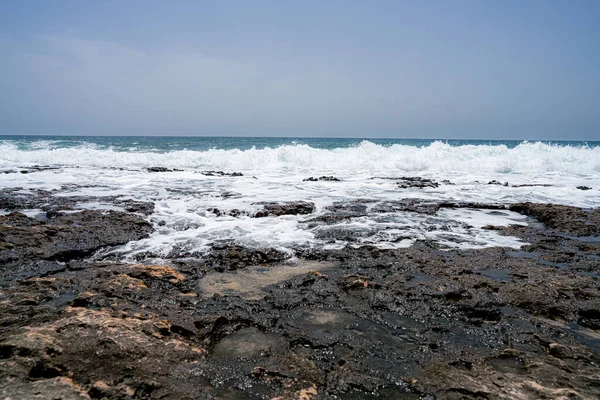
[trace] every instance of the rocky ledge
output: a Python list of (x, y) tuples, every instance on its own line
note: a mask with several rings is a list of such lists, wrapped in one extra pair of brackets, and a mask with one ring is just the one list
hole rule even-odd
[[(479, 399), (600, 398), (600, 264), (599, 211), (552, 205), (525, 203), (509, 207), (533, 218), (528, 226), (487, 227), (522, 239), (529, 244), (521, 249), (443, 250), (425, 241), (407, 249), (384, 250), (368, 246), (338, 250), (298, 250), (296, 264), (280, 264), (288, 255), (272, 251), (259, 251), (229, 244), (215, 245), (212, 252), (168, 266), (92, 260), (89, 256), (96, 250), (149, 236), (153, 228), (138, 214), (116, 211), (80, 211), (41, 221), (16, 212), (0, 217), (0, 398), (97, 399), (223, 399)], [(432, 213), (453, 203), (385, 204), (392, 210)], [(365, 211), (361, 202), (331, 206), (331, 213), (359, 215)], [(287, 214), (279, 202), (263, 205), (270, 216)], [(296, 208), (296, 214), (312, 213), (312, 204)]]

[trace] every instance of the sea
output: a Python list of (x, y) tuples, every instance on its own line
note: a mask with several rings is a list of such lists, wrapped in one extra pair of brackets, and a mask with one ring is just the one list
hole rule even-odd
[[(310, 224), (307, 220), (330, 213), (329, 206), (359, 202), (371, 210), (379, 204), (409, 199), (425, 202), (446, 201), (509, 204), (526, 201), (562, 204), (590, 208), (600, 207), (600, 142), (399, 139), (252, 137), (182, 137), (0, 136), (0, 189), (18, 188), (23, 193), (40, 190), (52, 191), (55, 196), (82, 196), (81, 209), (118, 209), (109, 197), (154, 202), (156, 212), (146, 217), (156, 231), (148, 238), (111, 250), (126, 260), (136, 260), (141, 253), (166, 258), (175, 251), (199, 254), (220, 243), (231, 243), (252, 248), (274, 248), (294, 254), (301, 248), (341, 249), (347, 246), (371, 245), (386, 248), (410, 247), (420, 242), (434, 243), (442, 249), (470, 249), (497, 246), (520, 248), (524, 243), (515, 237), (501, 235), (485, 226), (525, 225), (533, 221), (507, 210), (442, 209), (434, 215), (398, 211), (383, 213), (367, 212), (363, 215), (327, 224)], [(253, 219), (252, 214), (261, 208), (260, 202), (286, 202), (299, 200), (315, 203), (314, 215), (288, 215)], [(400, 187), (396, 178), (419, 177), (436, 181), (437, 187)], [(43, 218), (42, 210), (22, 210), (28, 215)], [(151, 167), (165, 167), (169, 172), (148, 172)], [(238, 176), (209, 174), (205, 171), (220, 171)], [(304, 180), (325, 176), (339, 180)], [(227, 214), (232, 210), (242, 211), (234, 216)], [(219, 216), (212, 211), (215, 207), (222, 211)]]

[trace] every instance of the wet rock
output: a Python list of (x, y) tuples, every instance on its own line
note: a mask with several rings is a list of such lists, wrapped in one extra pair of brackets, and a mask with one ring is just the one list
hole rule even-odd
[(430, 187), (435, 188), (440, 185), (435, 181), (430, 179), (419, 177), (374, 177), (370, 179), (380, 179), (393, 180), (398, 181), (398, 187), (403, 188), (421, 188)]
[(243, 196), (239, 193), (230, 191), (225, 191), (221, 193), (221, 196), (224, 198), (238, 198)]
[(152, 214), (155, 205), (151, 202), (146, 202), (129, 199), (120, 199), (116, 196), (79, 196), (57, 195), (61, 192), (80, 188), (84, 187), (79, 185), (65, 185), (60, 189), (51, 191), (39, 190), (24, 190), (20, 188), (10, 188), (0, 190), (0, 209), (8, 211), (17, 211), (31, 209), (40, 209), (47, 213), (47, 218), (53, 218), (62, 211), (69, 211), (80, 209), (82, 204), (91, 203), (103, 203), (109, 206), (123, 207), (126, 211), (140, 213), (146, 215)]
[(206, 176), (210, 176), (212, 177), (217, 176), (224, 177), (222, 176), (238, 177), (243, 176), (243, 174), (239, 172), (230, 172), (232, 173), (221, 171), (216, 171), (212, 170), (210, 171), (202, 171), (201, 174)]
[(533, 183), (531, 184), (522, 184), (512, 185), (512, 187), (551, 187), (555, 185), (550, 184), (537, 184)]
[(37, 172), (51, 170), (58, 170), (61, 168), (57, 166), (45, 166), (35, 165), (37, 166), (28, 167), (20, 170), (19, 172), (23, 174), (27, 174)]
[(255, 203), (262, 206), (262, 210), (257, 211), (253, 216), (257, 218), (271, 216), (294, 215), (303, 215), (313, 213), (315, 208), (314, 203), (300, 200), (301, 201), (277, 202), (267, 202)]
[(580, 309), (578, 312), (579, 317), (578, 322), (580, 324), (591, 329), (600, 329), (600, 304), (598, 303), (593, 306), (594, 307)]
[[(207, 382), (200, 377), (193, 378), (184, 374), (172, 381), (167, 376), (177, 376), (161, 368), (160, 364), (168, 363), (192, 370), (194, 363), (190, 360), (198, 359), (205, 351), (201, 348), (184, 342), (169, 333), (169, 324), (155, 315), (113, 314), (108, 310), (91, 310), (83, 308), (67, 308), (62, 316), (37, 328), (27, 328), (24, 333), (6, 337), (4, 344), (19, 343), (22, 356), (11, 355), (7, 361), (19, 365), (42, 357), (53, 360), (47, 364), (46, 372), (53, 368), (56, 374), (66, 374), (55, 366), (68, 364), (69, 378), (61, 376), (51, 381), (47, 379), (29, 381), (10, 379), (11, 384), (6, 385), (6, 378), (1, 386), (6, 393), (19, 398), (31, 398), (26, 394), (34, 394), (33, 389), (44, 390), (44, 396), (50, 394), (54, 398), (78, 399), (96, 395), (121, 396), (132, 398), (148, 398), (150, 392), (159, 396), (167, 394), (181, 397), (191, 385), (205, 386)], [(155, 380), (146, 379), (142, 376), (132, 377), (128, 371), (140, 367), (147, 371), (144, 375), (153, 375)], [(56, 349), (60, 347), (60, 352), (52, 352), (48, 346), (38, 354), (27, 349), (37, 349), (40, 340)], [(140, 356), (147, 360), (144, 367), (139, 365)], [(85, 376), (93, 377), (91, 384), (85, 381)], [(51, 383), (50, 385), (39, 385), (39, 381)], [(82, 330), (87, 332), (84, 338), (79, 334)], [(162, 359), (161, 363), (151, 361)]]
[(310, 177), (302, 180), (305, 181), (309, 181), (313, 182), (318, 181), (340, 181), (340, 179), (333, 176), (322, 176), (317, 178), (313, 177)]
[(501, 204), (490, 204), (467, 202), (438, 201), (419, 199), (404, 199), (396, 201), (379, 201), (368, 199), (348, 202), (337, 202), (330, 206), (324, 207), (329, 213), (316, 216), (303, 222), (309, 224), (310, 228), (323, 224), (334, 224), (348, 219), (362, 217), (367, 215), (403, 212), (412, 212), (422, 214), (434, 215), (442, 208), (467, 208), (497, 210), (506, 210), (508, 206)]
[(600, 235), (600, 209), (586, 210), (576, 207), (550, 204), (528, 203), (519, 203), (510, 206), (509, 209), (535, 218), (552, 228), (567, 232), (577, 236), (583, 236)]
[(209, 267), (218, 271), (233, 270), (245, 267), (249, 265), (256, 265), (283, 261), (290, 258), (290, 254), (272, 248), (262, 249), (251, 249), (246, 247), (230, 244), (223, 245), (213, 245), (211, 251), (203, 256), (204, 263)]
[(419, 178), (420, 179), (414, 178), (405, 179), (398, 183), (398, 188), (424, 188), (428, 187), (432, 188), (436, 188), (439, 186), (437, 182), (429, 179)]
[[(359, 241), (362, 238), (366, 238), (377, 233), (377, 231), (353, 227), (335, 226), (333, 227), (321, 227), (313, 231), (315, 238), (332, 242), (337, 240), (352, 243)], [(324, 220), (327, 222), (334, 223), (335, 219), (333, 220)]]
[(0, 396), (4, 399), (51, 399), (74, 400), (90, 400), (90, 395), (71, 379), (67, 377), (56, 377), (54, 378), (37, 380), (30, 382), (14, 382), (8, 383), (0, 388)]
[(507, 205), (494, 203), (488, 203), (466, 202), (443, 201), (439, 203), (439, 208), (470, 208), (474, 209), (497, 210), (506, 210), (510, 208)]
[(334, 214), (325, 214), (306, 220), (300, 222), (308, 224), (308, 228), (311, 229), (322, 224), (337, 224), (343, 221), (353, 218), (362, 216), (367, 214), (360, 215), (358, 214), (348, 214), (339, 213)]
[(509, 183), (507, 182), (502, 183), (502, 182), (495, 180), (493, 180), (488, 182), (489, 185), (501, 185), (506, 187), (509, 186)]
[(435, 181), (431, 179), (417, 177), (402, 177), (398, 178), (391, 178), (399, 180), (398, 185), (399, 188), (436, 188), (440, 185)]
[(97, 211), (93, 210), (69, 214), (58, 215), (50, 221), (39, 221), (28, 217), (23, 214), (16, 212), (0, 217), (0, 259), (2, 275), (13, 274), (17, 271), (22, 270), (35, 269), (35, 263), (40, 261), (59, 262), (84, 257), (103, 247), (117, 245), (147, 237), (153, 230), (150, 224), (139, 217), (128, 213), (113, 211)]
[(359, 201), (349, 202), (337, 202), (324, 208), (330, 213), (316, 216), (301, 222), (309, 224), (309, 227), (313, 227), (322, 224), (334, 224), (346, 220), (367, 215), (368, 203), (374, 202), (370, 200)]
[(563, 359), (578, 359), (594, 363), (599, 361), (596, 354), (583, 346), (571, 346), (558, 343), (550, 343), (547, 345), (549, 354), (556, 358)]
[(60, 215), (63, 215), (63, 213), (56, 209), (51, 209), (46, 212), (46, 217), (47, 219), (51, 219), (55, 218)]
[(217, 217), (224, 216), (230, 216), (234, 217), (245, 216), (249, 215), (249, 213), (238, 209), (224, 210), (214, 207), (212, 207), (207, 209), (207, 211), (217, 216)]
[[(442, 250), (424, 241), (406, 249), (382, 249), (371, 245), (331, 250), (308, 248), (297, 250), (298, 264), (277, 265), (286, 255), (267, 249), (248, 249), (232, 243), (215, 244), (208, 254), (186, 254), (197, 258), (197, 264), (144, 265), (94, 261), (86, 259), (65, 262), (32, 258), (48, 275), (18, 280), (4, 280), (0, 296), (0, 392), (4, 397), (27, 398), (48, 393), (58, 398), (168, 398), (355, 398), (449, 398), (599, 398), (600, 337), (598, 333), (600, 293), (598, 276), (600, 248), (593, 239), (564, 234), (562, 212), (596, 226), (587, 209), (519, 205), (519, 210), (544, 215), (557, 226), (538, 224), (495, 228), (496, 233), (515, 235), (531, 244), (521, 250), (494, 248), (475, 250)], [(37, 233), (55, 225), (15, 214), (3, 217), (3, 228)], [(356, 201), (332, 205), (327, 214), (343, 216), (370, 213), (379, 201)], [(76, 214), (55, 217), (63, 226), (80, 228), (97, 223), (95, 218), (70, 220)], [(410, 207), (461, 207), (475, 204), (420, 201)], [(1, 252), (29, 243), (24, 234), (0, 245)], [(229, 279), (238, 289), (208, 292), (209, 282), (231, 289)], [(392, 210), (408, 207), (401, 201), (386, 208)], [(335, 262), (311, 263), (301, 257)], [(245, 290), (256, 284), (258, 294)]]
[(175, 170), (164, 167), (149, 167), (145, 169), (149, 172), (155, 172), (153, 173), (160, 172), (172, 172)]
[(18, 187), (16, 188), (9, 188), (0, 190), (0, 209), (8, 211), (39, 208), (48, 202), (48, 197), (50, 197), (52, 193), (45, 191), (37, 191), (33, 192), (25, 191)]
[(117, 200), (113, 203), (116, 205), (124, 208), (128, 212), (139, 213), (147, 216), (153, 213), (155, 206), (153, 202), (145, 202), (128, 199), (126, 200)]
[(440, 203), (438, 202), (425, 201), (418, 199), (404, 199), (400, 201), (393, 201), (379, 202), (371, 208), (371, 212), (378, 213), (408, 212), (413, 212), (423, 214), (435, 214), (440, 208)]

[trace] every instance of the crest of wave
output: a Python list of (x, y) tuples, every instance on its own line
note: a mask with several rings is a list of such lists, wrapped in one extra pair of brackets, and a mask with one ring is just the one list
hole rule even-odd
[(364, 173), (393, 173), (412, 172), (427, 173), (450, 172), (539, 173), (547, 174), (596, 175), (600, 172), (600, 147), (580, 147), (545, 144), (540, 142), (524, 142), (514, 148), (509, 148), (504, 145), (470, 145), (454, 146), (438, 141), (427, 146), (419, 147), (396, 144), (389, 146), (378, 145), (364, 140), (357, 146), (330, 150), (313, 148), (307, 145), (297, 144), (284, 145), (274, 148), (239, 150), (212, 149), (204, 151), (183, 150), (167, 152), (133, 151), (123, 152), (111, 148), (103, 149), (91, 144), (87, 144), (74, 147), (56, 148), (52, 146), (34, 146), (25, 150), (6, 142), (0, 144), (0, 160), (4, 166), (51, 165), (141, 168), (151, 166), (161, 166), (173, 168), (216, 169), (257, 173), (273, 171), (295, 173), (338, 173), (344, 175)]

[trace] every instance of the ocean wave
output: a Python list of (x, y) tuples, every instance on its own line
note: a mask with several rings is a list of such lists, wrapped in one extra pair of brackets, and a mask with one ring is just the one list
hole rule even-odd
[(567, 174), (579, 176), (596, 175), (600, 172), (600, 147), (567, 146), (537, 142), (524, 142), (513, 148), (502, 145), (469, 145), (453, 146), (441, 141), (436, 141), (426, 146), (420, 147), (397, 144), (385, 146), (365, 140), (355, 146), (331, 149), (314, 148), (304, 144), (291, 144), (274, 147), (224, 150), (214, 149), (202, 151), (182, 150), (156, 152), (129, 146), (128, 151), (111, 147), (106, 148), (90, 143), (80, 143), (76, 145), (63, 147), (53, 141), (37, 141), (24, 148), (10, 141), (0, 141), (0, 163), (6, 167), (37, 165), (54, 165), (88, 167), (134, 167), (162, 166), (170, 168), (216, 169), (258, 173), (268, 171), (354, 174), (359, 173), (458, 173), (485, 172), (507, 174)]

